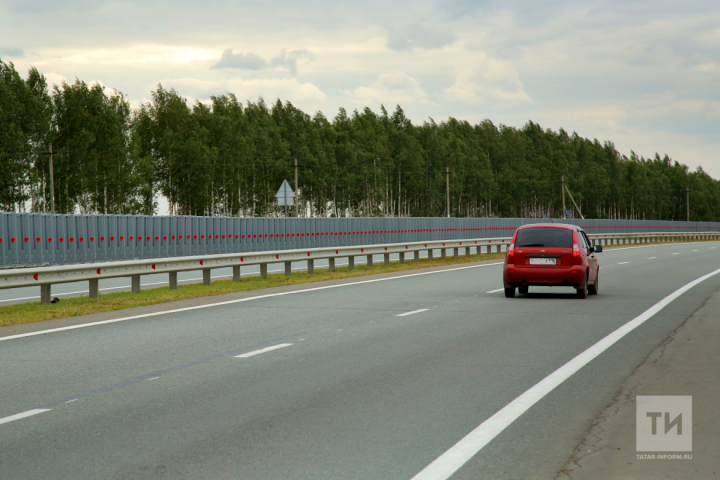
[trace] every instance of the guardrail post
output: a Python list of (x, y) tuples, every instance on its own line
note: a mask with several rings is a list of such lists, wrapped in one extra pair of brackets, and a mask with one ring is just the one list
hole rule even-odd
[(41, 304), (50, 304), (51, 298), (51, 284), (45, 284), (41, 285)]
[(140, 275), (132, 275), (131, 278), (131, 292), (136, 294), (140, 293)]
[(240, 267), (239, 265), (237, 266), (233, 266), (233, 282), (240, 282), (241, 280), (241, 274)]
[(211, 283), (211, 270), (209, 269), (203, 269), (203, 284), (206, 285), (210, 285)]
[(420, 261), (420, 252), (421, 251), (418, 250), (414, 251), (414, 259), (415, 263), (419, 263)]
[(367, 263), (366, 261), (367, 266), (372, 267), (373, 265), (373, 255), (367, 255)]
[(454, 256), (457, 257), (459, 256), (459, 249), (460, 248), (456, 247), (454, 249)]
[(308, 273), (314, 273), (314, 259), (308, 259), (307, 262), (307, 269)]
[(465, 248), (466, 257), (467, 256), (471, 256), (471, 246), (470, 248), (469, 246)]
[(431, 262), (433, 259), (433, 251), (432, 249), (428, 249), (428, 258)]
[(446, 248), (442, 248), (441, 251), (441, 258), (445, 259), (447, 256), (447, 250)]
[(355, 267), (355, 258), (354, 256), (350, 256), (349, 255), (348, 260), (349, 269), (354, 269)]
[(390, 254), (386, 253), (385, 255), (384, 253), (384, 263), (385, 265), (389, 265), (390, 263)]
[(405, 262), (405, 252), (400, 252), (399, 255), (399, 263), (404, 264)]
[(328, 260), (329, 266), (329, 270), (330, 272), (334, 272), (335, 270), (335, 258), (329, 258)]
[(98, 298), (99, 292), (99, 280), (97, 279), (93, 279), (89, 280), (89, 298), (96, 299)]
[(177, 288), (177, 272), (169, 272), (169, 289), (174, 290), (178, 289)]
[[(262, 279), (267, 278), (267, 264), (265, 263), (261, 264), (260, 265), (260, 273)], [(209, 279), (209, 274), (208, 277)]]
[(284, 262), (285, 277), (286, 276), (291, 276), (292, 272), (292, 262)]

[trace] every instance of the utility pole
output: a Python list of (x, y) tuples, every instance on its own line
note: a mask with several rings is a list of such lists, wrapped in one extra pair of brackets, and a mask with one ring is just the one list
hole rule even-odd
[(51, 204), (51, 213), (55, 215), (55, 208), (54, 185), (53, 162), (52, 143), (49, 143), (49, 172), (50, 176)]
[(566, 215), (565, 213), (566, 209), (565, 200), (565, 189), (564, 176), (565, 175), (561, 176), (561, 188), (562, 196), (563, 202), (562, 200), (563, 215), (563, 219), (566, 219)]
[(689, 198), (689, 186), (686, 186), (686, 202), (687, 218), (688, 223), (690, 221), (690, 217)]
[(450, 167), (446, 166), (446, 194), (447, 212), (447, 216), (449, 219), (450, 215), (450, 208), (449, 187), (449, 168)]
[(295, 158), (295, 192), (296, 196), (295, 200), (296, 212), (296, 218), (299, 217), (299, 199), (298, 178), (298, 167), (297, 158)]

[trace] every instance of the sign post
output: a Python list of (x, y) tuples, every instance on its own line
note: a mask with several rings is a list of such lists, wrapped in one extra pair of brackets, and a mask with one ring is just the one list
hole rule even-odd
[(286, 179), (284, 180), (281, 186), (276, 195), (277, 200), (279, 206), (285, 206), (285, 217), (287, 217), (287, 207), (294, 205), (295, 193), (290, 186)]

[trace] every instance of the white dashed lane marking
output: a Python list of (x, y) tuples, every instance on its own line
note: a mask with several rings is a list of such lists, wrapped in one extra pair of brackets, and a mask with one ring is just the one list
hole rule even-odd
[(429, 309), (420, 309), (414, 311), (398, 314), (395, 316), (405, 316), (414, 314), (426, 311)]
[(289, 343), (284, 343), (280, 344), (253, 351), (239, 355), (235, 356), (235, 358), (246, 358), (278, 349), (294, 345)]
[(0, 419), (0, 424), (8, 423), (13, 421), (32, 416), (37, 414), (46, 412), (52, 409), (41, 409), (37, 408), (39, 409), (34, 409), (30, 410), (17, 414), (1, 418)]

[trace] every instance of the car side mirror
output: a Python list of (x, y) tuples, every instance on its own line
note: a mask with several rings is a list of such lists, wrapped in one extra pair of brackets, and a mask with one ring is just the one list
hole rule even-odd
[(592, 249), (593, 252), (596, 253), (600, 253), (604, 250), (602, 250), (602, 245), (595, 245)]

